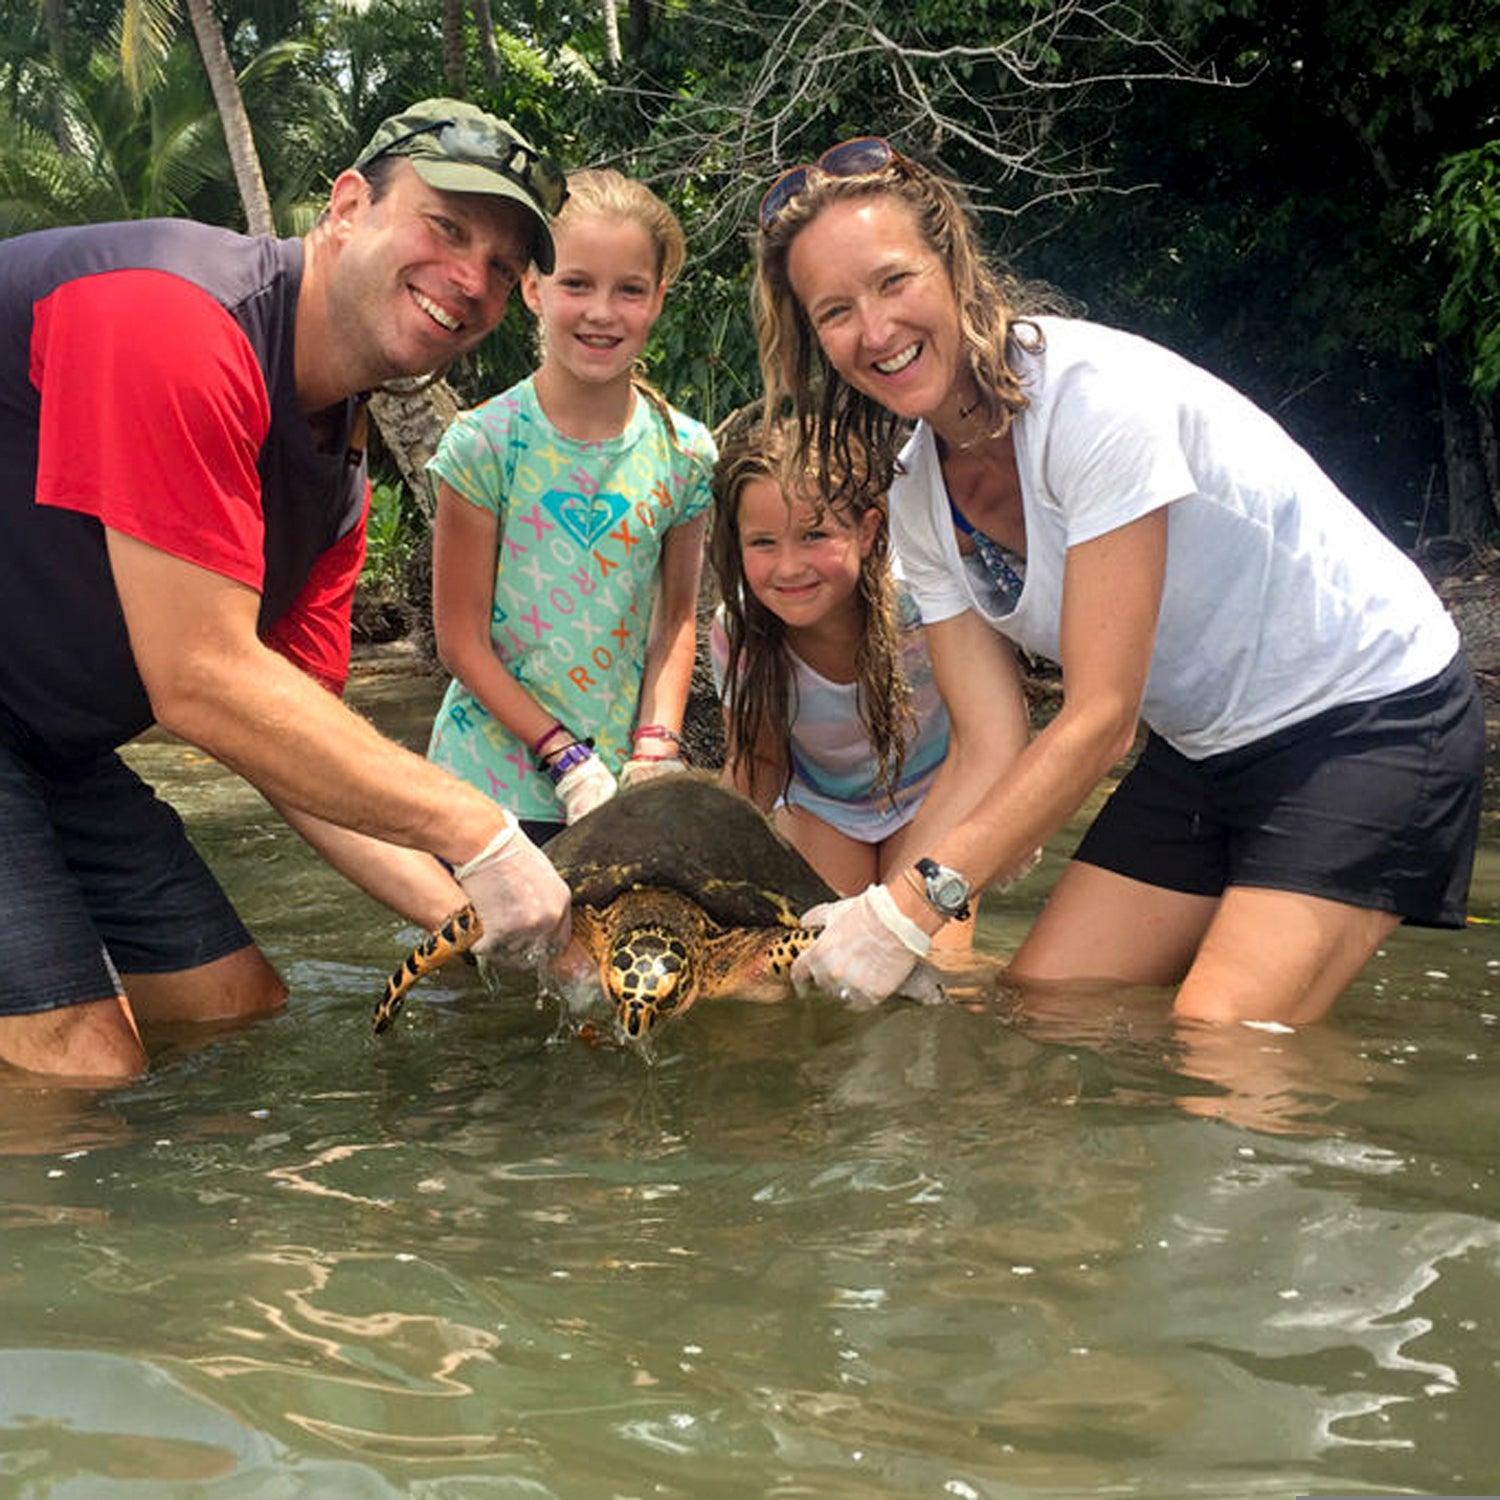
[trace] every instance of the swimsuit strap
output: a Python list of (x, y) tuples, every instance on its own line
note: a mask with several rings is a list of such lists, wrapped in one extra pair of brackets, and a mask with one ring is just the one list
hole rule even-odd
[(977, 553), (990, 579), (1012, 611), (1019, 601), (1024, 585), (1024, 559), (974, 527), (955, 505), (950, 494), (948, 503), (953, 522), (960, 532), (973, 539)]

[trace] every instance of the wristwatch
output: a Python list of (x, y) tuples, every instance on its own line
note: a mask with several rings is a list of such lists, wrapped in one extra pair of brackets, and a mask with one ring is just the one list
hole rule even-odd
[(969, 901), (971, 890), (969, 883), (959, 871), (925, 857), (915, 861), (915, 868), (923, 878), (927, 900), (939, 914), (950, 920), (967, 920), (971, 913)]

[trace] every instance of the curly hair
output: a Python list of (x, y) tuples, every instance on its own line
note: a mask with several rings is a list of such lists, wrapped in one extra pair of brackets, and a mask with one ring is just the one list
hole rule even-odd
[(823, 478), (825, 496), (836, 499), (838, 476), (847, 476), (856, 454), (869, 466), (869, 481), (883, 493), (895, 475), (897, 457), (908, 423), (848, 384), (833, 370), (791, 285), (787, 261), (796, 236), (832, 202), (890, 197), (907, 207), (924, 242), (943, 263), (956, 298), (965, 355), (991, 435), (1000, 436), (1029, 401), (1017, 369), (1019, 349), (1040, 350), (1044, 340), (1033, 318), (1043, 312), (1067, 310), (1066, 299), (1042, 283), (1030, 282), (985, 260), (972, 211), (955, 182), (898, 151), (880, 171), (843, 178), (809, 167), (805, 185), (758, 234), (755, 277), (756, 320), (762, 378), (768, 406), (791, 405), (793, 430), (785, 461), (790, 473), (815, 469)]
[[(725, 685), (727, 765), (754, 780), (753, 750), (763, 739), (779, 747), (782, 794), (791, 780), (790, 729), (796, 710), (794, 677), (784, 621), (755, 597), (744, 576), (740, 530), (740, 498), (747, 484), (761, 478), (784, 485), (785, 457), (794, 435), (791, 423), (766, 418), (759, 403), (753, 403), (728, 416), (714, 433), (720, 454), (713, 473), (713, 512), (707, 552), (721, 593), (728, 645)], [(862, 618), (854, 670), (860, 718), (876, 756), (876, 785), (890, 796), (898, 784), (914, 722), (910, 688), (901, 667), (900, 636), (884, 494), (862, 482), (863, 462), (856, 458), (851, 473), (840, 477), (838, 499), (827, 500), (805, 482), (789, 491), (811, 502), (819, 519), (829, 514), (842, 526), (854, 527), (872, 510), (881, 518), (867, 555), (862, 559), (855, 597)]]

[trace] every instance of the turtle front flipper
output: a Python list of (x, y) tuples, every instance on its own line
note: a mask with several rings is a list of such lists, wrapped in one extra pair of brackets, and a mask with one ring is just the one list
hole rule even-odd
[(757, 1002), (779, 1002), (792, 994), (791, 968), (797, 957), (811, 945), (819, 933), (796, 924), (762, 929), (732, 930), (707, 941), (701, 984), (704, 998), (730, 997)]
[(384, 996), (375, 1009), (373, 1023), (375, 1033), (383, 1033), (394, 1022), (408, 992), (416, 982), (469, 949), (482, 936), (483, 930), (479, 916), (472, 905), (465, 905), (425, 938), (390, 976), (386, 984)]

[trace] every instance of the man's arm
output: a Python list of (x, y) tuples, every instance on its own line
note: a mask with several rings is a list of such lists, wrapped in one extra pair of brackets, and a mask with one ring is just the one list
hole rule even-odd
[(500, 810), (481, 793), (394, 742), (259, 640), (255, 630), (260, 597), (253, 589), (108, 529), (108, 551), (135, 659), (158, 722), (242, 774), (276, 804), (385, 841), (436, 854), (456, 866), (477, 854), (504, 822)]

